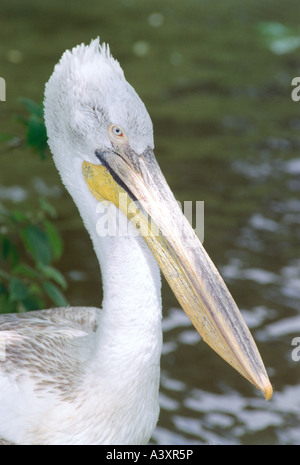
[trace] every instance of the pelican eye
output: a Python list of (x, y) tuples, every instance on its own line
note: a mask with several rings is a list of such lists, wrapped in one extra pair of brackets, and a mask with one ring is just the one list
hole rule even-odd
[(118, 126), (115, 125), (111, 127), (111, 130), (114, 135), (119, 137), (123, 137), (124, 134), (123, 133), (122, 129)]

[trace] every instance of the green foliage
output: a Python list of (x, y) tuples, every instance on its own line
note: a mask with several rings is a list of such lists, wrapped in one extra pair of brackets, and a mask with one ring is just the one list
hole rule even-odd
[(63, 276), (53, 265), (53, 261), (60, 258), (62, 251), (62, 241), (54, 225), (49, 219), (48, 203), (44, 199), (40, 204), (40, 208), (35, 211), (27, 211), (15, 209), (10, 210), (0, 205), (0, 306), (1, 312), (12, 312), (43, 308), (49, 304), (57, 306), (65, 306), (67, 302), (60, 289), (66, 290), (66, 282)]
[(274, 54), (280, 55), (293, 52), (299, 48), (300, 48), (300, 41), (299, 30), (294, 29), (283, 24), (278, 22), (261, 22), (257, 24), (257, 29), (259, 33), (263, 40), (263, 42)]
[(25, 107), (29, 114), (28, 117), (17, 115), (16, 117), (17, 121), (21, 122), (26, 128), (26, 137), (27, 145), (31, 147), (35, 151), (39, 153), (42, 159), (46, 159), (47, 143), (47, 135), (43, 117), (43, 106), (29, 99), (25, 98), (20, 98), (19, 100)]
[[(53, 221), (56, 215), (55, 208), (44, 198), (39, 198), (39, 208), (34, 210), (23, 207), (18, 209), (13, 205), (0, 205), (0, 313), (17, 312), (45, 308), (49, 306), (66, 306), (67, 302), (62, 292), (67, 286), (65, 279), (59, 270), (54, 267), (53, 263), (61, 257), (63, 249), (62, 241)], [(29, 113), (28, 117), (18, 116), (17, 120), (23, 124), (26, 129), (26, 137), (27, 145), (40, 155), (42, 160), (46, 159), (47, 141), (46, 131), (43, 119), (43, 110), (42, 106), (28, 99), (19, 99)], [(5, 142), (13, 136), (0, 135), (0, 141)]]

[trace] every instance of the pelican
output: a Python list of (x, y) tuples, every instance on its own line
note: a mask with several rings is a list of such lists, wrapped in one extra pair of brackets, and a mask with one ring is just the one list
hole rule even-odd
[(64, 53), (46, 85), (44, 105), (48, 142), (63, 183), (75, 202), (92, 241), (102, 274), (103, 300), (101, 308), (79, 307), (57, 308), (18, 314), (0, 315), (0, 330), (3, 351), (0, 363), (0, 436), (5, 443), (58, 445), (101, 444), (116, 445), (147, 444), (160, 416), (158, 398), (162, 341), (161, 318), (162, 314), (160, 269), (165, 276), (179, 302), (205, 341), (221, 356), (264, 394), (267, 400), (272, 396), (272, 387), (255, 343), (229, 291), (178, 205), (155, 159), (152, 122), (143, 103), (125, 78), (119, 63), (112, 57), (108, 46), (95, 39), (87, 46), (82, 44)]

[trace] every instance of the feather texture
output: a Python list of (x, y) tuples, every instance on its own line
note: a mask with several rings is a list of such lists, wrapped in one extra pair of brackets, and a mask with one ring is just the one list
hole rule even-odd
[[(99, 40), (94, 40), (89, 46), (81, 45), (65, 53), (56, 67), (45, 89), (45, 119), (51, 151), (63, 183), (74, 200), (90, 236), (101, 268), (104, 297), (102, 309), (82, 307), (59, 308), (14, 315), (0, 315), (0, 340), (5, 350), (0, 362), (0, 436), (4, 441), (19, 444), (140, 444), (147, 443), (157, 422), (159, 410), (158, 402), (159, 370), (162, 339), (161, 328), (161, 283), (159, 269), (151, 253), (141, 238), (129, 223), (128, 237), (101, 236), (96, 232), (99, 215), (98, 203), (89, 191), (81, 171), (83, 161), (96, 161), (95, 150), (108, 145), (107, 124), (115, 123), (125, 127), (133, 147), (141, 148), (153, 145), (152, 123), (146, 109), (132, 87), (127, 83), (120, 65), (111, 56), (107, 45), (99, 46)], [(112, 203), (108, 208), (112, 216), (117, 218), (120, 213)]]

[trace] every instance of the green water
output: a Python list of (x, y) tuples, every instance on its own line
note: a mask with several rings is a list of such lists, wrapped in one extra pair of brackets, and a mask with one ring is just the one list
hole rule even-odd
[[(6, 79), (8, 101), (0, 103), (0, 132), (22, 135), (24, 130), (12, 119), (12, 115), (23, 111), (17, 100), (21, 95), (41, 102), (45, 83), (63, 51), (97, 36), (109, 43), (113, 54), (121, 63), (128, 81), (133, 85), (145, 103), (154, 123), (156, 156), (178, 200), (205, 200), (205, 247), (223, 275), (257, 342), (274, 387), (274, 398), (266, 404), (259, 393), (212, 352), (198, 337), (177, 305), (166, 284), (163, 288), (164, 314), (164, 345), (161, 382), (161, 417), (151, 442), (162, 444), (300, 444), (300, 363), (292, 360), (292, 338), (300, 336), (300, 136), (299, 104), (291, 100), (291, 79), (300, 74), (300, 48), (283, 54), (274, 53), (257, 29), (261, 22), (281, 22), (297, 35), (300, 31), (298, 0), (257, 0), (163, 1), (117, 0), (104, 1), (12, 0), (1, 4), (0, 26), (0, 75)], [(75, 207), (63, 188), (50, 158), (43, 163), (29, 151), (2, 147), (0, 153), (0, 200), (9, 203), (10, 199), (34, 204), (38, 195), (46, 195), (58, 209), (57, 223), (65, 242), (65, 253), (59, 266), (69, 281), (67, 296), (73, 305), (99, 305), (100, 298), (98, 264)]]

